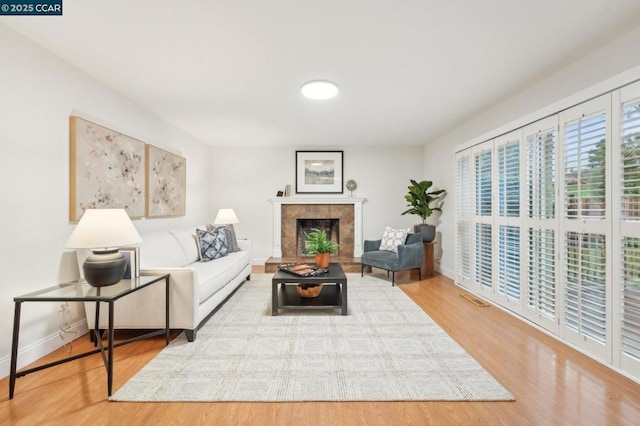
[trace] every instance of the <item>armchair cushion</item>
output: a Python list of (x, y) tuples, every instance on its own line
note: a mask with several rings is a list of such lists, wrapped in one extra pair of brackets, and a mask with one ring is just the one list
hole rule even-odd
[(385, 250), (394, 252), (398, 252), (398, 246), (405, 243), (407, 236), (409, 233), (409, 229), (394, 229), (389, 226), (387, 226), (384, 231), (379, 250)]

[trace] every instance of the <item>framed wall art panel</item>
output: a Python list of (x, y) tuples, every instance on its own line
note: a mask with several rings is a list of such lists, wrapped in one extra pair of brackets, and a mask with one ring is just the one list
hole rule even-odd
[(296, 193), (301, 194), (315, 194), (319, 193), (330, 194), (343, 194), (343, 151), (296, 151)]
[(182, 216), (186, 214), (186, 159), (177, 155), (161, 149), (152, 145), (146, 145), (147, 182), (146, 213), (146, 217), (159, 217)]
[(86, 209), (99, 208), (124, 208), (131, 218), (143, 217), (145, 213), (145, 143), (115, 131), (75, 116), (70, 116), (70, 221), (75, 222), (79, 220)]

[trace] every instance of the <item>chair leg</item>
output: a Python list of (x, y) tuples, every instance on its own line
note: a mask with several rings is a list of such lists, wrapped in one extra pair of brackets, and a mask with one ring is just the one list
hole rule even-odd
[(395, 271), (392, 271), (392, 286), (395, 286)]
[(363, 264), (361, 264), (361, 277), (363, 277), (364, 271), (364, 269), (365, 265)]
[(420, 281), (422, 280), (421, 275), (421, 268), (416, 268), (418, 269), (419, 281)]

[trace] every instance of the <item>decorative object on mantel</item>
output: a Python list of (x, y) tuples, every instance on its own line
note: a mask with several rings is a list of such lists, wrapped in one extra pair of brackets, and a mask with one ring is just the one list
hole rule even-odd
[(296, 193), (301, 194), (343, 194), (343, 151), (296, 151)]
[[(429, 191), (434, 182), (425, 180), (420, 182), (411, 179), (408, 188), (409, 191), (405, 198), (410, 208), (400, 214), (411, 214), (418, 215), (423, 222), (414, 226), (415, 233), (422, 233), (424, 242), (430, 242), (434, 240), (435, 236), (435, 226), (426, 223), (426, 219), (432, 215), (433, 211), (441, 211), (442, 200), (447, 191), (443, 189), (433, 191)], [(436, 207), (430, 207), (433, 202), (440, 202)]]
[(177, 155), (151, 145), (146, 145), (147, 163), (146, 175), (147, 179), (146, 217), (161, 217), (184, 216), (186, 212), (186, 159)]
[(77, 248), (92, 249), (93, 254), (87, 257), (83, 265), (84, 277), (89, 284), (95, 287), (101, 287), (115, 284), (122, 280), (127, 267), (127, 261), (125, 257), (117, 248), (141, 243), (142, 239), (124, 209), (87, 209), (69, 238), (65, 246), (67, 248)]
[(139, 218), (145, 216), (145, 143), (107, 128), (75, 116), (70, 116), (70, 202), (69, 218), (72, 223), (78, 221), (86, 209), (124, 208), (131, 218)]
[(353, 197), (353, 192), (356, 188), (357, 190), (357, 184), (355, 180), (351, 179), (347, 181), (346, 186), (346, 187), (350, 192), (349, 196), (352, 197)]
[(328, 239), (326, 231), (315, 228), (314, 227), (309, 233), (305, 233), (306, 240), (305, 241), (305, 254), (315, 254), (315, 261), (317, 267), (324, 268), (328, 268), (329, 264), (329, 255), (336, 252), (339, 245)]

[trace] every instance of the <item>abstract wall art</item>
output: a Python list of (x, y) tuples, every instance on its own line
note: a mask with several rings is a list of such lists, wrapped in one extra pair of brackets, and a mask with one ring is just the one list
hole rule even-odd
[(70, 222), (79, 221), (86, 209), (101, 208), (124, 208), (131, 218), (143, 217), (145, 213), (145, 143), (107, 128), (75, 116), (70, 116)]
[(186, 207), (186, 159), (177, 155), (148, 144), (146, 147), (147, 159), (147, 180), (146, 217), (157, 217), (178, 216), (185, 215)]

